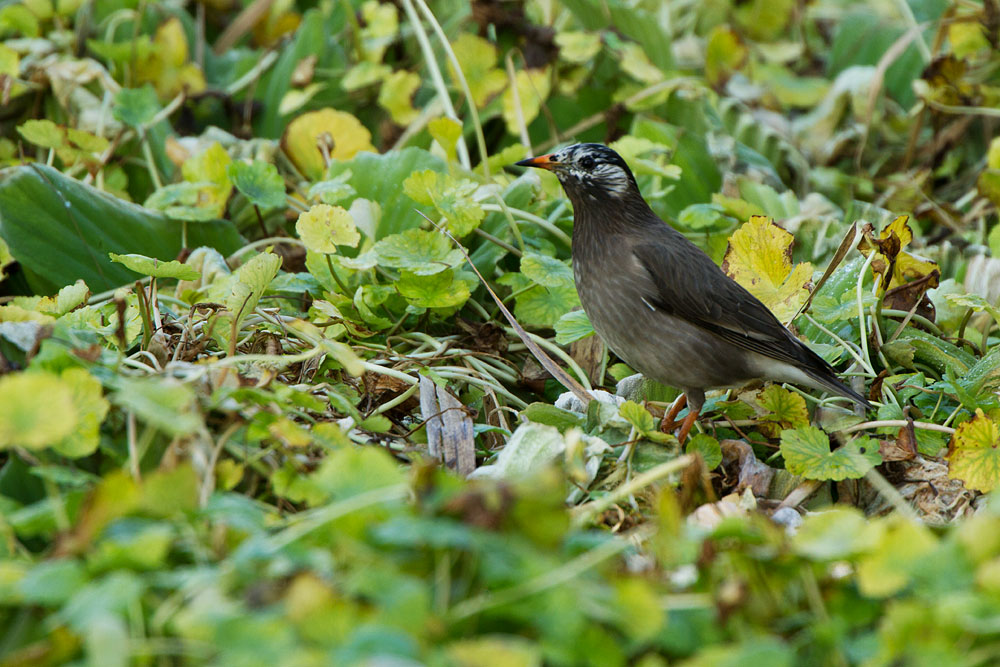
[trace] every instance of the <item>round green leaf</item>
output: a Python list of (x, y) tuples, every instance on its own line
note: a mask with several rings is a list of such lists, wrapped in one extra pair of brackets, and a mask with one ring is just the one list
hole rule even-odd
[(406, 270), (402, 271), (400, 278), (396, 283), (396, 287), (400, 294), (410, 303), (415, 306), (429, 308), (441, 308), (457, 306), (464, 303), (471, 296), (467, 283), (461, 280), (455, 280), (453, 269), (447, 269), (431, 275), (422, 275)]
[(154, 88), (148, 84), (141, 89), (123, 89), (115, 96), (113, 114), (116, 119), (134, 128), (138, 128), (150, 122), (161, 109)]
[(282, 207), (286, 201), (284, 182), (276, 169), (275, 165), (259, 160), (255, 160), (250, 164), (240, 161), (236, 161), (230, 164), (227, 172), (230, 179), (237, 189), (248, 198), (250, 202), (263, 209)]
[(712, 436), (705, 434), (697, 434), (687, 441), (685, 449), (686, 453), (692, 453), (696, 452), (700, 453), (708, 470), (713, 470), (721, 464), (723, 456), (719, 442)]
[(878, 446), (866, 437), (859, 438), (831, 452), (828, 436), (821, 430), (811, 425), (782, 431), (780, 449), (788, 471), (809, 479), (838, 481), (861, 478), (873, 467), (881, 462)]
[(431, 275), (461, 264), (464, 258), (460, 251), (453, 248), (449, 239), (440, 233), (417, 229), (413, 229), (385, 237), (373, 246), (380, 266), (409, 270), (416, 275)]
[(156, 278), (176, 278), (182, 280), (197, 280), (201, 274), (192, 267), (175, 260), (165, 261), (138, 254), (130, 254), (124, 255), (109, 253), (111, 260), (124, 265), (128, 268), (138, 273)]
[(571, 287), (574, 283), (573, 271), (567, 264), (553, 257), (533, 252), (526, 252), (522, 258), (520, 264), (521, 272), (535, 283), (547, 287)]
[(583, 310), (574, 310), (563, 315), (556, 322), (554, 327), (556, 334), (555, 339), (558, 344), (565, 345), (587, 337), (594, 334), (594, 330), (589, 318)]

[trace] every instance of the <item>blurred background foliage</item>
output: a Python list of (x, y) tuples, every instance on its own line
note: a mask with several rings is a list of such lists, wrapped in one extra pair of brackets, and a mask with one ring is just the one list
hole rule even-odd
[[(0, 664), (435, 665), (988, 665), (1000, 662), (1000, 509), (987, 493), (1000, 485), (1000, 138), (1000, 7), (996, 0), (679, 0), (415, 0), (241, 1), (13, 0), (0, 7)], [(572, 210), (552, 175), (506, 169), (519, 159), (577, 140), (609, 143), (627, 159), (652, 207), (749, 287), (877, 404), (865, 417), (793, 388), (753, 387), (710, 397), (700, 433), (682, 449), (656, 422), (676, 390), (640, 382), (595, 339), (572, 286)], [(540, 346), (587, 390), (619, 390), (583, 406), (538, 364), (528, 345)], [(442, 437), (460, 448), (456, 474), (435, 464)], [(501, 305), (528, 331), (515, 331)]]

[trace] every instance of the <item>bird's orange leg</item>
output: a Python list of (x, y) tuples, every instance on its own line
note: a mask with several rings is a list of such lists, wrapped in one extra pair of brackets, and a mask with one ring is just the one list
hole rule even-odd
[(667, 412), (665, 413), (660, 425), (660, 431), (667, 433), (672, 432), (676, 426), (675, 419), (678, 413), (684, 408), (687, 403), (687, 396), (682, 392), (675, 400)]
[(682, 423), (681, 429), (677, 436), (679, 444), (683, 445), (685, 441), (700, 413), (700, 408), (698, 409), (691, 409), (685, 418)]

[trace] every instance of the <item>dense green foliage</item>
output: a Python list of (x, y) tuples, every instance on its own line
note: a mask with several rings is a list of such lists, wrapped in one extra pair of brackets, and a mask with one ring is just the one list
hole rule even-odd
[[(241, 1), (19, 0), (0, 9), (0, 664), (432, 665), (991, 665), (1000, 661), (1000, 508), (988, 493), (1000, 485), (1000, 138), (1000, 7), (995, 0), (791, 1), (401, 0)], [(576, 296), (571, 265), (572, 210), (551, 174), (523, 173), (509, 164), (571, 141), (607, 142), (626, 158), (655, 211), (698, 244), (872, 400), (876, 410), (859, 416), (835, 399), (771, 384), (711, 394), (697, 435), (682, 446), (657, 426), (676, 389), (639, 381), (596, 340)]]

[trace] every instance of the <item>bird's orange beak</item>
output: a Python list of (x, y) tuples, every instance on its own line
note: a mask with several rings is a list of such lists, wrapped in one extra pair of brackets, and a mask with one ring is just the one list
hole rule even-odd
[(562, 164), (554, 159), (554, 154), (549, 154), (531, 158), (529, 158), (515, 163), (516, 166), (532, 167), (539, 168), (551, 171)]

